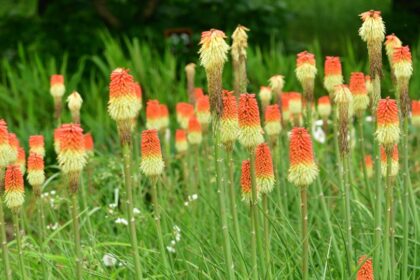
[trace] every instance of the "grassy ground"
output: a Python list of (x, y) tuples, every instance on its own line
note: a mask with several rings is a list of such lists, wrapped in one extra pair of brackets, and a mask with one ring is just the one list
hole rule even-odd
[[(76, 88), (85, 100), (82, 111), (82, 123), (85, 130), (92, 131), (96, 142), (96, 154), (91, 163), (92, 173), (85, 171), (82, 189), (87, 195), (80, 197), (81, 212), (80, 216), (85, 279), (132, 279), (133, 266), (127, 227), (120, 218), (126, 219), (121, 208), (122, 166), (115, 125), (106, 111), (108, 76), (116, 66), (128, 67), (143, 86), (146, 99), (156, 98), (169, 105), (173, 116), (175, 102), (186, 99), (183, 65), (168, 51), (160, 53), (134, 39), (118, 42), (103, 33), (105, 52), (96, 56), (81, 58), (78, 71), (67, 74), (66, 59), (45, 61), (35, 54), (28, 54), (21, 47), (19, 63), (13, 65), (4, 60), (1, 65), (2, 79), (0, 86), (0, 108), (12, 131), (16, 132), (24, 144), (29, 135), (41, 133), (46, 136), (49, 153), (47, 171), (49, 179), (44, 188), (48, 229), (45, 253), (40, 255), (38, 240), (39, 225), (35, 223), (30, 208), (31, 195), (28, 190), (24, 219), (25, 231), (24, 241), (26, 266), (31, 279), (42, 279), (40, 264), (41, 256), (47, 262), (51, 279), (74, 279), (74, 267), (69, 200), (66, 187), (59, 175), (52, 149), (52, 102), (48, 92), (49, 75), (58, 72), (66, 74), (68, 92)], [(218, 201), (215, 184), (211, 139), (208, 135), (196, 154), (190, 151), (186, 159), (175, 156), (172, 142), (170, 162), (159, 184), (159, 198), (163, 210), (162, 217), (165, 245), (170, 247), (170, 271), (166, 270), (161, 262), (150, 202), (150, 182), (140, 174), (136, 164), (134, 170), (136, 219), (141, 259), (146, 277), (153, 279), (226, 279)], [(351, 166), (351, 205), (354, 254), (352, 275), (346, 273), (345, 225), (341, 191), (339, 186), (336, 162), (333, 155), (332, 135), (328, 135), (326, 144), (315, 142), (315, 155), (321, 172), (318, 181), (309, 188), (310, 272), (311, 279), (354, 279), (358, 256), (373, 254), (374, 215), (373, 182), (370, 190), (364, 186), (360, 164), (361, 160), (358, 146), (353, 144)], [(283, 136), (281, 145), (273, 153), (278, 173), (276, 188), (269, 197), (269, 214), (273, 276), (277, 279), (299, 279), (301, 246), (300, 233), (300, 206), (298, 189), (285, 181), (288, 164), (287, 142)], [(249, 51), (248, 71), (251, 91), (257, 91), (259, 86), (267, 83), (268, 78), (275, 73), (286, 74), (286, 91), (299, 89), (294, 73), (295, 56), (282, 54), (281, 49), (277, 48), (266, 51), (251, 47)], [(232, 220), (228, 215), (235, 267), (244, 261), (248, 270), (250, 266), (250, 223), (248, 206), (240, 201), (239, 175), (241, 161), (247, 158), (247, 153), (238, 144), (234, 150), (234, 185), (236, 190), (240, 230), (244, 251), (241, 256), (233, 237)], [(418, 234), (420, 221), (415, 221), (412, 214), (419, 209), (410, 205), (409, 279), (418, 279), (420, 272)], [(396, 178), (396, 265), (401, 270), (402, 209), (401, 178)], [(414, 196), (418, 206), (419, 179), (418, 146), (418, 132), (412, 128), (410, 136), (411, 150), (410, 162)], [(350, 41), (342, 54), (345, 78), (353, 71), (366, 69), (366, 63), (354, 55)], [(374, 123), (364, 122), (368, 153), (372, 153)], [(12, 239), (9, 244), (13, 271), (18, 274), (16, 244)], [(315, 43), (310, 50), (317, 54), (319, 73), (322, 73), (321, 47)], [(339, 256), (334, 256), (329, 221), (338, 244)], [(111, 254), (116, 261), (115, 266), (105, 266), (103, 260), (104, 254)], [(197, 85), (205, 86), (204, 72), (198, 67)], [(321, 86), (322, 75), (318, 75), (316, 96), (325, 95)], [(230, 87), (231, 71), (228, 65), (225, 70), (226, 87)], [(194, 182), (198, 183), (197, 199), (193, 199), (190, 189)], [(412, 95), (419, 89), (420, 81), (414, 77), (412, 84)], [(385, 79), (383, 95), (391, 91), (390, 83)], [(95, 65), (88, 74), (84, 70), (87, 63)], [(144, 116), (139, 119), (140, 129), (144, 129)], [(134, 158), (137, 162), (139, 155), (137, 141)], [(225, 159), (222, 163), (225, 175), (227, 163)], [(71, 118), (67, 112), (64, 118), (68, 122)], [(240, 280), (249, 277), (237, 274)], [(0, 265), (0, 276), (4, 268)], [(172, 128), (177, 126), (173, 119)]]

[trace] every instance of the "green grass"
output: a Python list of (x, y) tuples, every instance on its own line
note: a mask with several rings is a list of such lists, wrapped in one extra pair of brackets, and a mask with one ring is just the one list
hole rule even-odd
[[(58, 225), (48, 229), (44, 256), (53, 279), (74, 279), (74, 263), (68, 190), (59, 175), (52, 147), (53, 111), (52, 99), (49, 94), (49, 75), (58, 72), (66, 76), (67, 93), (77, 89), (84, 99), (81, 116), (84, 129), (92, 132), (96, 142), (93, 177), (84, 174), (83, 189), (90, 180), (94, 187), (88, 191), (87, 208), (81, 207), (80, 211), (82, 244), (85, 279), (132, 279), (133, 266), (127, 225), (114, 223), (119, 218), (125, 218), (120, 202), (121, 196), (123, 172), (115, 124), (107, 114), (108, 78), (111, 71), (118, 66), (127, 67), (142, 85), (145, 99), (156, 98), (169, 105), (173, 118), (175, 102), (187, 99), (184, 70), (185, 62), (179, 61), (167, 50), (162, 53), (135, 39), (116, 40), (103, 33), (104, 52), (92, 57), (81, 57), (76, 72), (68, 73), (66, 54), (60, 59), (44, 59), (38, 54), (28, 53), (20, 45), (18, 61), (12, 64), (6, 60), (1, 61), (0, 109), (11, 130), (16, 132), (25, 146), (29, 135), (42, 133), (47, 137), (48, 159), (47, 173), (49, 177), (44, 189), (48, 225)], [(174, 226), (180, 227), (181, 238), (174, 246), (176, 252), (169, 254), (173, 271), (168, 274), (160, 260), (158, 241), (151, 210), (150, 182), (139, 174), (138, 165), (133, 172), (140, 181), (134, 190), (135, 206), (141, 211), (136, 217), (143, 270), (148, 279), (226, 279), (217, 193), (215, 187), (213, 153), (204, 148), (200, 150), (199, 164), (201, 172), (195, 175), (193, 167), (189, 167), (184, 178), (181, 161), (194, 162), (187, 159), (176, 159), (168, 166), (160, 188), (160, 203), (162, 207), (162, 223), (165, 245), (175, 239)], [(355, 279), (355, 271), (351, 277), (340, 272), (346, 267), (345, 234), (345, 214), (342, 210), (337, 168), (334, 161), (331, 134), (326, 145), (315, 142), (315, 154), (320, 170), (320, 180), (309, 187), (309, 208), (310, 252), (309, 269), (310, 279)], [(287, 146), (283, 144), (275, 155), (281, 172), (278, 185), (269, 197), (271, 236), (271, 253), (274, 279), (299, 279), (301, 250), (299, 190), (283, 180), (288, 163)], [(364, 190), (360, 161), (360, 150), (353, 145), (351, 167), (351, 202), (354, 256), (373, 255), (374, 208), (369, 199), (375, 188)], [(278, 73), (286, 75), (286, 91), (301, 90), (294, 75), (295, 55), (284, 55), (282, 48), (274, 44), (268, 51), (257, 47), (250, 47), (248, 62), (249, 90), (256, 93), (260, 85), (266, 85), (269, 77)], [(25, 234), (24, 238), (25, 261), (31, 279), (42, 279), (38, 239), (38, 226), (27, 212), (24, 216)], [(239, 255), (235, 242), (231, 242), (235, 267), (239, 269), (239, 262), (244, 258), (249, 270), (251, 259), (249, 206), (237, 200), (240, 230), (245, 254)], [(413, 233), (420, 228), (420, 223), (411, 219), (409, 266), (410, 280), (420, 277), (419, 249), (418, 236)], [(341, 53), (346, 81), (351, 71), (367, 70), (366, 57), (358, 57), (352, 48), (351, 42), (347, 42)], [(402, 216), (401, 193), (402, 181), (398, 176), (396, 183), (396, 231), (397, 273), (401, 270)], [(411, 129), (411, 176), (417, 206), (419, 189), (418, 130)], [(317, 96), (326, 94), (322, 87), (323, 62), (321, 44), (315, 42), (309, 49), (316, 54), (319, 73), (315, 92)], [(240, 162), (247, 157), (247, 152), (237, 144), (234, 149), (235, 171), (234, 178), (239, 198)], [(335, 257), (320, 194), (321, 188), (324, 194), (331, 224), (339, 249), (339, 258)], [(187, 202), (187, 183), (197, 179), (199, 183), (198, 200)], [(16, 243), (12, 238), (9, 244), (13, 272), (18, 274)], [(365, 123), (367, 152), (372, 154), (373, 123)], [(118, 263), (112, 267), (104, 266), (102, 259), (105, 254), (113, 254)], [(197, 67), (197, 85), (205, 87), (204, 69)], [(410, 95), (415, 96), (420, 89), (420, 80), (413, 77)], [(227, 65), (224, 74), (226, 88), (231, 88), (231, 67)], [(386, 71), (382, 96), (392, 91)], [(419, 72), (418, 60), (420, 52), (413, 48), (415, 73)], [(139, 121), (140, 130), (144, 129), (144, 109)], [(278, 199), (286, 193), (288, 197), (286, 206)], [(232, 219), (229, 215), (229, 230), (233, 241)], [(87, 219), (92, 223), (93, 235), (89, 232)], [(32, 197), (29, 189), (26, 196), (27, 205)], [(71, 121), (67, 111), (63, 120)], [(410, 213), (420, 210), (410, 206)], [(172, 117), (171, 129), (177, 126)], [(237, 275), (238, 279), (249, 279), (245, 276)], [(9, 224), (11, 214), (6, 210)], [(204, 141), (213, 142), (210, 136)], [(4, 268), (0, 265), (0, 276)], [(352, 265), (356, 267), (357, 258)]]

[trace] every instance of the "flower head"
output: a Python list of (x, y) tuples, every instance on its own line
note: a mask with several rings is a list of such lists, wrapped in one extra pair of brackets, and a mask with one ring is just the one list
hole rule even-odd
[(187, 135), (185, 130), (179, 129), (176, 130), (175, 139), (175, 147), (178, 153), (185, 153), (188, 149)]
[(351, 74), (349, 88), (352, 94), (353, 98), (353, 108), (357, 115), (361, 116), (366, 110), (368, 108), (369, 102), (369, 95), (368, 97), (364, 74), (360, 72), (353, 72)]
[[(399, 167), (399, 160), (398, 145), (394, 145), (391, 156), (391, 164), (390, 177), (394, 177), (398, 175)], [(380, 150), (381, 158), (381, 173), (383, 177), (387, 177), (387, 154), (384, 148), (381, 146)]]
[(329, 56), (327, 56), (325, 60), (324, 71), (324, 86), (327, 90), (329, 93), (331, 98), (334, 98), (333, 97), (335, 86), (339, 85), (343, 83), (343, 79), (341, 62), (339, 57)]
[(67, 99), (68, 105), (69, 110), (72, 112), (79, 112), (81, 108), (83, 101), (83, 100), (80, 95), (77, 91), (75, 91), (69, 95)]
[(377, 122), (376, 137), (379, 143), (384, 146), (385, 150), (389, 151), (399, 142), (400, 134), (398, 108), (397, 104), (395, 100), (388, 98), (380, 100), (377, 109)]
[(290, 95), (286, 93), (283, 93), (281, 97), (282, 115), (282, 117), (285, 123), (289, 121), (290, 119), (290, 112), (289, 105)]
[(245, 57), (247, 56), (246, 51), (248, 44), (247, 42), (248, 38), (247, 31), (248, 33), (249, 29), (241, 25), (238, 25), (236, 29), (234, 31), (232, 35), (232, 51), (231, 49), (232, 56), (234, 60), (239, 60), (240, 57)]
[(371, 155), (366, 155), (364, 159), (366, 167), (367, 175), (368, 178), (371, 178), (373, 175), (373, 163)]
[(273, 166), (272, 158), (270, 150), (266, 143), (262, 143), (257, 146), (255, 154), (256, 159), (255, 161), (256, 183), (257, 189), (262, 193), (267, 193), (271, 192), (274, 186), (274, 182), (275, 182)]
[(18, 148), (18, 157), (16, 163), (17, 164), (18, 164), (21, 170), (22, 174), (24, 174), (26, 170), (26, 154), (24, 149), (20, 146)]
[(18, 158), (18, 150), (20, 146), (19, 140), (14, 133), (10, 133), (8, 134), (9, 148), (10, 146), (9, 155), (9, 162), (12, 163), (16, 163), (16, 162)]
[(138, 107), (137, 109), (138, 111), (142, 109), (142, 90), (141, 86), (138, 82), (134, 82), (133, 84), (137, 99), (137, 107)]
[(302, 83), (309, 79), (312, 80), (314, 79), (317, 72), (316, 66), (315, 63), (315, 57), (313, 54), (306, 51), (297, 54), (296, 67), (296, 73), (298, 80)]
[(6, 170), (5, 177), (5, 203), (8, 208), (13, 210), (17, 209), (23, 205), (24, 199), (24, 182), (22, 173), (18, 165), (9, 165)]
[(402, 47), (398, 47), (394, 48), (393, 56), (392, 58), (392, 62), (395, 76), (397, 79), (409, 79), (412, 75), (413, 71), (412, 64), (412, 58), (410, 50), (408, 46), (404, 46)]
[(199, 51), (200, 58), (200, 62), (206, 69), (210, 69), (219, 68), (227, 61), (227, 52), (229, 51), (229, 47), (225, 40), (226, 36), (223, 31), (221, 31), (216, 29), (212, 29), (208, 31), (202, 32), (201, 39), (200, 43), (201, 47)]
[(142, 132), (141, 147), (141, 151), (142, 155), (140, 167), (143, 173), (147, 176), (157, 176), (163, 174), (164, 164), (162, 157), (160, 142), (158, 135), (158, 131), (154, 129), (149, 130), (145, 130)]
[(45, 180), (44, 167), (44, 161), (42, 156), (36, 153), (31, 152), (28, 158), (28, 171), (27, 178), (30, 185), (34, 187), (40, 187), (44, 184)]
[(420, 127), (420, 101), (414, 100), (412, 102), (412, 109), (411, 122), (414, 127)]
[(220, 136), (221, 142), (225, 145), (231, 146), (233, 142), (235, 142), (238, 136), (239, 125), (238, 122), (238, 108), (236, 99), (232, 91), (225, 90), (222, 97), (223, 109), (220, 122)]
[(0, 168), (4, 168), (8, 165), (11, 160), (10, 161), (10, 156), (11, 148), (9, 142), (9, 134), (7, 125), (5, 121), (1, 119), (0, 122)]
[(207, 95), (203, 95), (203, 96), (197, 99), (196, 100), (196, 114), (198, 119), (200, 123), (203, 127), (204, 131), (206, 131), (208, 126), (209, 126), (211, 120), (210, 107), (209, 98)]
[(160, 104), (160, 111), (161, 125), (161, 129), (165, 129), (168, 128), (169, 124), (169, 112), (168, 108), (166, 104)]
[(402, 43), (398, 37), (393, 33), (394, 34), (388, 35), (386, 36), (386, 40), (384, 44), (385, 45), (386, 53), (390, 62), (392, 61), (393, 54), (394, 52), (394, 48), (397, 48), (402, 46)]
[(290, 137), (289, 152), (290, 161), (290, 165), (288, 175), (288, 180), (292, 183), (299, 187), (309, 186), (316, 178), (319, 172), (318, 168), (314, 160), (314, 157), (312, 143), (310, 136), (305, 128), (296, 127), (292, 129)]
[(239, 102), (238, 118), (239, 122), (239, 140), (241, 144), (247, 148), (254, 148), (259, 144), (263, 142), (262, 128), (261, 128), (259, 111), (257, 102), (254, 94), (241, 94)]
[(275, 138), (280, 134), (281, 130), (281, 116), (279, 108), (280, 107), (276, 104), (272, 105), (270, 105), (266, 107), (265, 114), (265, 123), (264, 127), (266, 132), (268, 136)]
[(61, 99), (65, 92), (64, 77), (63, 75), (62, 75), (55, 74), (50, 77), (50, 92), (54, 99)]
[(194, 115), (194, 108), (191, 104), (183, 102), (179, 102), (181, 103), (177, 103), (176, 108), (177, 116), (177, 120), (183, 130), (188, 128), (189, 119)]
[(270, 87), (265, 86), (261, 86), (260, 89), (259, 93), (259, 97), (264, 108), (265, 107), (270, 103), (270, 102), (272, 98), (272, 92)]
[(385, 26), (381, 16), (381, 12), (379, 11), (370, 10), (359, 15), (363, 22), (361, 27), (359, 30), (359, 34), (364, 42), (382, 42), (385, 37)]
[(202, 88), (195, 88), (194, 91), (195, 100), (199, 99), (200, 97), (204, 96), (204, 92)]
[(280, 93), (282, 92), (284, 85), (284, 76), (282, 75), (273, 75), (269, 80), (269, 84), (273, 92)]
[(251, 180), (250, 161), (245, 159), (242, 163), (240, 181), (242, 193), (242, 200), (246, 202), (247, 203), (251, 203), (252, 201), (252, 184)]
[(296, 92), (291, 92), (289, 93), (288, 94), (288, 101), (291, 114), (298, 115), (302, 113), (302, 97), (300, 93)]
[(41, 135), (34, 135), (29, 137), (29, 151), (30, 153), (34, 153), (39, 155), (44, 158), (45, 154), (44, 137)]
[(362, 256), (361, 258), (360, 256), (358, 263), (359, 265), (362, 264), (357, 273), (357, 280), (374, 280), (374, 275), (372, 259), (367, 257), (368, 256)]
[(109, 90), (109, 94), (108, 111), (112, 119), (116, 121), (129, 121), (137, 117), (139, 109), (138, 100), (138, 93), (137, 93), (133, 77), (128, 73), (128, 70), (121, 68), (116, 68), (111, 74), (110, 79)]
[(196, 117), (194, 116), (192, 116), (189, 121), (188, 128), (188, 141), (193, 145), (197, 145), (201, 143), (202, 141), (202, 128), (200, 123)]
[(329, 96), (323, 96), (318, 99), (318, 106), (317, 108), (318, 112), (322, 119), (328, 119), (330, 115), (332, 110)]
[(162, 127), (160, 105), (158, 100), (150, 100), (147, 102), (146, 109), (146, 127), (149, 129), (154, 129), (158, 130)]

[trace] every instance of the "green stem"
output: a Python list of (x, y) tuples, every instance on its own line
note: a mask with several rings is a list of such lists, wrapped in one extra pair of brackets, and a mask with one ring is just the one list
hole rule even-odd
[(126, 191), (126, 198), (127, 216), (129, 224), (129, 231), (131, 244), (132, 254), (134, 259), (135, 271), (135, 275), (136, 279), (142, 279), (142, 272), (140, 263), (140, 259), (138, 251), (138, 245), (136, 227), (133, 210), (133, 194), (131, 182), (131, 151), (129, 142), (122, 145), (123, 158), (124, 162), (124, 175)]
[(15, 236), (17, 244), (18, 252), (19, 267), (21, 272), (21, 279), (26, 280), (24, 279), (28, 279), (26, 273), (25, 265), (24, 261), (22, 244), (19, 223), (19, 215), (20, 209), (12, 209), (12, 214), (14, 229)]
[(226, 159), (228, 164), (229, 176), (229, 193), (230, 205), (233, 222), (233, 226), (236, 237), (236, 241), (241, 260), (240, 261), (240, 267), (241, 273), (245, 278), (246, 273), (246, 269), (243, 254), (242, 239), (241, 237), (237, 211), (236, 196), (234, 180), (234, 163), (232, 155), (232, 150), (226, 150)]
[(168, 261), (166, 253), (165, 248), (162, 231), (161, 222), (161, 215), (160, 213), (161, 211), (159, 203), (158, 193), (157, 186), (158, 182), (158, 178), (152, 178), (152, 198), (154, 213), (154, 217), (156, 228), (157, 233), (159, 241), (160, 251), (161, 258), (166, 270), (167, 270), (168, 274), (168, 276), (171, 269), (171, 268)]
[[(408, 118), (404, 118), (403, 122), (402, 139), (402, 144), (403, 166), (402, 172), (403, 182), (403, 199), (402, 203), (403, 209), (403, 230), (402, 228), (403, 236), (403, 243), (402, 264), (401, 279), (408, 279), (408, 254), (409, 222), (409, 194), (410, 184), (408, 158)], [(416, 211), (415, 207), (413, 211)]]
[(371, 205), (373, 206), (374, 201), (373, 200), (369, 184), (369, 179), (367, 173), (367, 169), (365, 159), (366, 155), (365, 148), (364, 134), (363, 125), (363, 118), (362, 116), (358, 118), (358, 136), (361, 152), (361, 160), (362, 168), (364, 183), (365, 191), (368, 195)]
[(338, 139), (338, 125), (337, 106), (335, 105), (332, 106), (333, 122), (333, 135), (334, 151), (336, 159), (337, 166), (340, 166), (340, 160), (341, 160), (339, 148)]
[(45, 216), (42, 201), (40, 197), (37, 197), (37, 213), (38, 223), (41, 227), (39, 231), (40, 233), (39, 240), (41, 257), (41, 261), (42, 265), (41, 266), (44, 277), (44, 279), (49, 279), (49, 271), (48, 266), (44, 259), (45, 259), (45, 257), (44, 253), (46, 249), (44, 243), (46, 237), (45, 226)]
[(264, 217), (264, 239), (265, 259), (267, 275), (267, 279), (272, 279), (270, 264), (271, 260), (270, 255), (270, 244), (269, 223), (269, 217), (268, 202), (268, 198), (266, 193), (262, 193), (262, 201)]
[(251, 228), (251, 249), (252, 267), (251, 271), (252, 275), (252, 279), (257, 280), (259, 279), (258, 274), (257, 252), (257, 243), (256, 234), (257, 228), (256, 224), (257, 214), (256, 212), (257, 210), (253, 201), (251, 200), (250, 204), (250, 208)]
[(227, 219), (225, 200), (225, 188), (222, 184), (222, 175), (221, 164), (222, 158), (220, 155), (220, 131), (218, 125), (216, 124), (214, 129), (215, 133), (214, 154), (214, 161), (216, 172), (216, 181), (219, 198), (220, 216), (221, 214), (222, 229), (224, 242), (223, 243), (225, 259), (226, 271), (228, 274), (228, 279), (235, 279), (234, 270), (230, 241)]
[(302, 280), (307, 280), (308, 278), (309, 266), (308, 267), (309, 259), (309, 244), (308, 221), (308, 215), (307, 190), (307, 186), (303, 186), (300, 191), (301, 205), (301, 234), (303, 250), (302, 253)]
[[(388, 278), (388, 273), (393, 270), (391, 267), (392, 260), (391, 259), (390, 245), (391, 241), (391, 232), (392, 214), (393, 194), (393, 190), (391, 180), (392, 156), (392, 152), (390, 153), (387, 152), (387, 157), (386, 180), (386, 214), (384, 234), (384, 260), (382, 270), (382, 279), (387, 280)], [(394, 276), (391, 272), (391, 280)]]
[(71, 196), (72, 203), (71, 212), (72, 216), (73, 234), (75, 250), (76, 260), (76, 279), (81, 280), (83, 279), (82, 274), (82, 256), (80, 236), (80, 231), (78, 207), (77, 193), (72, 193)]
[(353, 254), (352, 237), (351, 214), (351, 197), (349, 177), (349, 168), (348, 163), (347, 156), (342, 157), (342, 165), (343, 171), (342, 177), (344, 188), (344, 206), (345, 210), (346, 230), (346, 240), (347, 262), (348, 272), (350, 276), (352, 272), (353, 260)]
[[(6, 235), (5, 228), (4, 212), (3, 207), (3, 200), (0, 196), (0, 239), (2, 251), (3, 260), (3, 264), (5, 273), (5, 279), (10, 280), (12, 280), (12, 271), (10, 265), (8, 250)], [(2, 167), (1, 170), (0, 177), (4, 177), (4, 170)]]
[(383, 192), (381, 184), (381, 164), (380, 159), (379, 144), (375, 139), (374, 146), (374, 158), (375, 180), (375, 185), (376, 189), (375, 202), (374, 221), (375, 225), (375, 236), (374, 240), (375, 248), (373, 263), (374, 261), (374, 271), (376, 271), (376, 278), (379, 278), (379, 274), (381, 261), (381, 255), (382, 231), (382, 202)]
[[(82, 201), (83, 209), (89, 209), (87, 200), (87, 196), (85, 186), (83, 179), (82, 178), (81, 184), (81, 188), (80, 186)], [(87, 211), (87, 215), (86, 217), (87, 221), (87, 225), (89, 234), (89, 240), (93, 243), (91, 244), (95, 245), (94, 231), (93, 230), (90, 218), (89, 211)]]

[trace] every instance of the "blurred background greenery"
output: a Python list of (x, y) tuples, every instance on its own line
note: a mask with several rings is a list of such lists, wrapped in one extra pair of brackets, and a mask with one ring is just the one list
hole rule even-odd
[[(405, 43), (411, 46), (414, 58), (415, 73), (419, 73), (416, 58), (420, 58), (419, 44), (420, 24), (420, 1), (400, 0), (239, 0), (234, 1), (214, 0), (1, 0), (0, 11), (0, 105), (1, 117), (6, 119), (13, 130), (25, 141), (30, 134), (44, 133), (51, 142), (53, 104), (49, 92), (49, 75), (56, 73), (65, 74), (67, 94), (77, 89), (84, 99), (82, 122), (87, 130), (92, 130), (98, 144), (109, 145), (115, 143), (115, 137), (109, 137), (109, 129), (115, 129), (106, 112), (108, 75), (116, 66), (128, 67), (142, 86), (145, 98), (157, 98), (162, 102), (167, 102), (172, 112), (175, 102), (186, 99), (185, 78), (183, 68), (187, 62), (197, 62), (198, 43), (201, 31), (216, 28), (224, 30), (229, 37), (238, 23), (250, 27), (249, 38), (250, 43), (248, 63), (249, 92), (257, 92), (260, 85), (267, 84), (268, 77), (280, 73), (286, 75), (286, 91), (300, 89), (294, 74), (296, 52), (306, 49), (316, 54), (319, 74), (317, 78), (316, 91), (317, 96), (326, 94), (322, 86), (323, 61), (325, 55), (341, 55), (346, 81), (352, 71), (368, 71), (366, 46), (360, 39), (357, 31), (361, 24), (358, 14), (369, 9), (381, 9), (388, 33), (395, 32)], [(420, 80), (413, 78), (410, 95), (418, 98), (420, 94)], [(224, 77), (225, 88), (231, 88), (231, 68), (227, 63)], [(393, 94), (385, 68), (383, 95)], [(198, 66), (196, 85), (205, 87), (205, 78), (202, 69)], [(65, 121), (70, 121), (69, 115), (64, 115)]]

